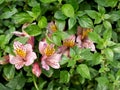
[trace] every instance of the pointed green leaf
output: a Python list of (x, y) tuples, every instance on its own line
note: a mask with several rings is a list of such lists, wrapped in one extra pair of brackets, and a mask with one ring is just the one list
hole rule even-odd
[(69, 30), (76, 24), (76, 19), (74, 18), (69, 18), (68, 22)]
[(76, 68), (78, 69), (76, 69), (79, 74), (83, 77), (88, 79), (92, 79), (91, 78), (88, 66), (85, 64), (81, 64)]
[(70, 17), (74, 17), (74, 9), (72, 5), (70, 4), (64, 4), (62, 7), (62, 11), (65, 16)]

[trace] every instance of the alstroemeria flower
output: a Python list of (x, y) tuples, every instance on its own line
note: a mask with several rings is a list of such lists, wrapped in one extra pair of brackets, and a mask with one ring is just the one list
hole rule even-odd
[(32, 67), (32, 72), (35, 76), (39, 77), (41, 74), (41, 69), (38, 63), (36, 62), (35, 62)]
[(71, 36), (67, 38), (64, 40), (63, 41), (63, 45), (62, 46), (58, 48), (58, 52), (61, 53), (66, 56), (69, 56), (69, 52), (70, 52), (69, 48), (74, 46), (75, 44), (75, 35), (71, 35)]
[(49, 23), (48, 24), (47, 29), (51, 34), (57, 31), (57, 28), (54, 22), (52, 21)]
[(95, 51), (95, 46), (93, 42), (88, 38), (88, 33), (92, 31), (91, 29), (84, 29), (80, 27), (78, 27), (77, 36), (76, 40), (77, 44), (78, 47), (83, 48), (90, 48), (92, 50), (90, 51)]
[(15, 65), (16, 69), (19, 69), (23, 67), (24, 65), (27, 66), (31, 65), (37, 57), (35, 51), (34, 53), (31, 45), (32, 44), (27, 44), (23, 45), (23, 44), (17, 41), (16, 42), (15, 41), (13, 45), (15, 56), (13, 55), (9, 55), (10, 59), (9, 60), (10, 63)]
[(59, 62), (61, 58), (61, 54), (56, 53), (55, 50), (54, 45), (52, 44), (47, 44), (47, 42), (45, 41), (40, 41), (39, 44), (39, 50), (42, 55), (41, 61), (42, 67), (43, 68), (47, 70), (49, 70), (50, 67), (48, 66), (50, 66), (55, 69), (61, 68), (60, 67)]
[(71, 35), (70, 37), (64, 40), (63, 41), (63, 46), (69, 47), (73, 47), (75, 44), (75, 35)]

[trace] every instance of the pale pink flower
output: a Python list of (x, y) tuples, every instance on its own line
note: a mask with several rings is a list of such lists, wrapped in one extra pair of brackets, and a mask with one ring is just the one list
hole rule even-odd
[(39, 77), (41, 74), (41, 69), (38, 63), (36, 61), (32, 66), (32, 72), (35, 76)]
[(52, 21), (48, 23), (47, 29), (51, 34), (57, 31), (57, 28), (54, 22)]
[(63, 41), (63, 46), (69, 47), (73, 47), (75, 44), (75, 35), (71, 35), (70, 37), (64, 40)]
[[(59, 62), (61, 58), (61, 54), (59, 54), (57, 52), (55, 52), (54, 45), (52, 44), (49, 45), (49, 44), (48, 45), (46, 41), (41, 41), (39, 42), (39, 50), (42, 55), (42, 58), (41, 59), (42, 68), (44, 68), (44, 69), (49, 70), (50, 67), (54, 68), (54, 69), (59, 69), (60, 68)], [(49, 67), (49, 66), (51, 66)]]
[(88, 39), (84, 40), (84, 42), (82, 43), (82, 47), (87, 48), (88, 48), (92, 51), (96, 51), (94, 43), (90, 40)]
[(75, 44), (75, 35), (71, 35), (71, 36), (63, 40), (63, 45), (59, 47), (57, 52), (60, 53), (61, 53), (66, 56), (69, 57), (70, 51), (70, 49), (69, 48), (74, 46)]
[(89, 48), (91, 51), (95, 51), (95, 46), (93, 42), (94, 41), (91, 41), (88, 37), (88, 33), (92, 31), (91, 29), (87, 29), (79, 27), (78, 28), (77, 32), (77, 36), (76, 40), (77, 44), (76, 45), (81, 48)]
[(31, 65), (37, 57), (35, 51), (34, 53), (31, 45), (32, 44), (28, 44), (24, 45), (21, 43), (17, 41), (15, 42), (13, 43), (15, 44), (13, 44), (15, 56), (10, 54), (9, 56), (10, 58), (9, 63), (10, 61), (10, 63), (15, 65), (16, 69), (19, 69), (23, 67), (24, 65), (27, 66)]

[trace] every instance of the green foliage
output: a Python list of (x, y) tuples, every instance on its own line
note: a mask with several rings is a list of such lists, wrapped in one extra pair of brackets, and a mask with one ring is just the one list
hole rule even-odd
[[(0, 60), (0, 77), (1, 75), (0, 84), (0, 90), (28, 90), (29, 87), (32, 90), (120, 90), (120, 36), (119, 38), (120, 30), (120, 4), (119, 0), (0, 0)], [(29, 66), (24, 66), (20, 70), (15, 69), (15, 66), (10, 63), (10, 57), (6, 59), (6, 56), (17, 54), (16, 53), (13, 45), (14, 41), (18, 41), (22, 43), (22, 44), (33, 43), (34, 40), (33, 52), (36, 52), (37, 58), (34, 62), (37, 62), (40, 67), (41, 71), (41, 75), (37, 78), (33, 73), (33, 64)], [(51, 67), (54, 64), (55, 65), (57, 61), (52, 58), (53, 60), (49, 61), (48, 59), (52, 57), (51, 56), (43, 61), (47, 62), (45, 63), (41, 61), (47, 56), (42, 55), (39, 51), (38, 47), (40, 41), (46, 40), (50, 44), (54, 44), (55, 53), (61, 54), (61, 58), (59, 62), (60, 68), (58, 69)], [(75, 43), (74, 46), (66, 47), (65, 48), (63, 44), (65, 41), (68, 42), (71, 35), (75, 35)], [(45, 70), (43, 67), (44, 63), (50, 66), (49, 70)], [(90, 46), (92, 42), (95, 47), (95, 51), (92, 51)], [(14, 30), (20, 32), (20, 35), (14, 34)], [(48, 26), (51, 21), (55, 24), (52, 26)], [(30, 42), (30, 41), (32, 35), (35, 39)], [(85, 32), (89, 29), (91, 29), (90, 33)], [(74, 40), (70, 39), (70, 45)], [(87, 41), (87, 39), (91, 41), (89, 44)], [(48, 30), (52, 27), (53, 31)], [(42, 51), (45, 55), (46, 50)], [(79, 32), (76, 30), (82, 30)], [(76, 39), (80, 39), (81, 43), (80, 41)], [(80, 26), (80, 28), (77, 27)]]

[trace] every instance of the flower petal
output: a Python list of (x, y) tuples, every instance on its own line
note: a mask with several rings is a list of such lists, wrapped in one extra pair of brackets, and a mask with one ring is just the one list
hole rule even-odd
[(33, 51), (32, 46), (31, 44), (27, 44), (24, 46), (26, 49), (27, 54), (28, 53)]
[(86, 48), (90, 48), (92, 50), (90, 51), (95, 51), (95, 46), (93, 42), (91, 40), (87, 39), (83, 42), (83, 45), (82, 46)]
[(47, 58), (46, 63), (53, 68), (56, 69), (60, 68), (59, 62), (61, 58), (61, 55), (63, 54), (58, 54), (56, 53), (51, 56)]
[(16, 63), (15, 64), (16, 69), (20, 69), (24, 66), (24, 62), (23, 61), (19, 61)]
[(26, 35), (22, 32), (14, 31), (13, 34), (15, 34), (17, 36), (24, 36)]
[(9, 61), (11, 64), (15, 64), (16, 69), (19, 69), (23, 67), (24, 63), (23, 59), (21, 57), (17, 56), (9, 55), (10, 58)]
[(50, 68), (48, 64), (46, 62), (47, 57), (45, 56), (43, 56), (41, 60), (42, 68), (46, 70), (49, 70)]
[(39, 44), (39, 50), (42, 55), (44, 55), (44, 50), (47, 46), (47, 45), (46, 41), (40, 41)]
[(26, 59), (25, 65), (28, 66), (32, 64), (36, 58), (37, 58), (36, 53), (32, 52), (28, 52), (30, 53), (27, 53), (27, 55), (25, 59)]

